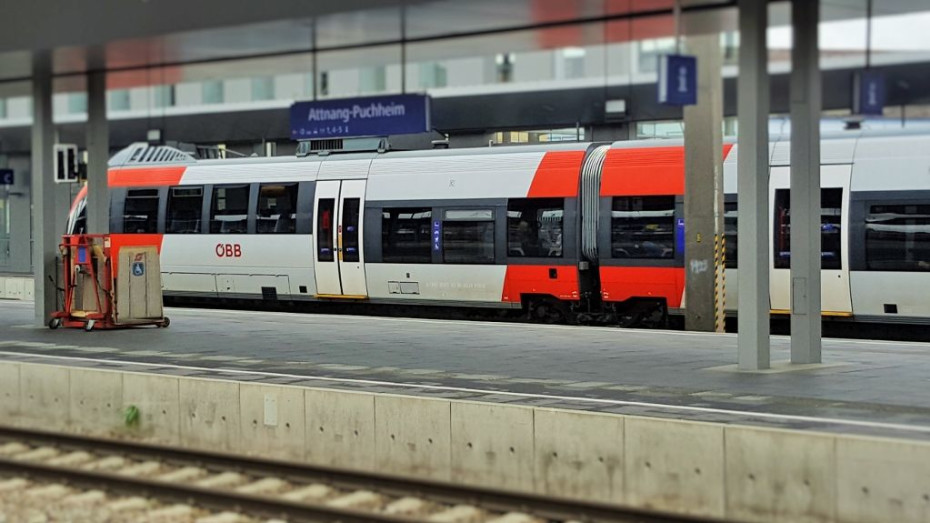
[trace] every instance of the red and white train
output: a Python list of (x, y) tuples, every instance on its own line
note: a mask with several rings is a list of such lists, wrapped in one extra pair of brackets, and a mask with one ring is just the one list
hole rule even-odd
[[(521, 308), (540, 320), (553, 321), (582, 317), (630, 321), (680, 312), (684, 306), (683, 222), (684, 154), (680, 141), (629, 141), (610, 144), (577, 143), (461, 150), (341, 153), (288, 157), (200, 161), (172, 148), (134, 145), (116, 154), (110, 163), (111, 231), (115, 245), (159, 245), (165, 295), (223, 299), (366, 301), (371, 303)], [(823, 314), (865, 321), (927, 322), (930, 313), (930, 135), (868, 135), (857, 133), (825, 138), (822, 144)], [(776, 313), (789, 310), (789, 142), (771, 143), (770, 212), (771, 309)], [(727, 246), (727, 307), (736, 309), (736, 145), (724, 146)], [(72, 206), (68, 232), (84, 229), (84, 191)]]

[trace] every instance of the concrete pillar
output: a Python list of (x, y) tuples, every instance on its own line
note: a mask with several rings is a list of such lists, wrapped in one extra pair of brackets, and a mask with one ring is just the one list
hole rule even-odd
[(767, 41), (767, 0), (739, 0), (740, 39), (738, 91), (738, 237), (739, 241), (738, 258), (739, 297), (738, 304), (738, 369), (743, 370), (757, 370), (770, 368), (770, 288), (768, 245), (770, 236), (769, 215), (769, 152), (768, 119), (770, 102)]
[(821, 241), (820, 138), (821, 88), (818, 37), (819, 1), (792, 0), (792, 16), (793, 42), (790, 87), (791, 143), (790, 189), (791, 309), (791, 363), (821, 363)]
[(685, 246), (686, 287), (685, 324), (686, 330), (707, 331), (722, 330), (722, 316), (715, 317), (716, 302), (715, 295), (715, 236), (723, 238), (722, 119), (722, 60), (718, 33), (714, 32), (687, 37), (687, 51), (697, 57), (698, 104), (684, 107), (685, 177), (684, 214), (686, 239)]
[[(107, 180), (107, 164), (109, 156), (108, 127), (106, 111), (106, 74), (104, 70), (101, 55), (95, 60), (91, 60), (92, 68), (87, 77), (88, 113), (86, 136), (88, 155), (87, 175), (88, 183), (87, 216), (88, 232), (94, 234), (105, 234), (109, 232), (109, 200)], [(98, 50), (95, 54), (102, 55), (102, 50)]]
[(31, 188), (33, 207), (33, 269), (35, 289), (35, 325), (46, 325), (52, 312), (57, 309), (57, 295), (56, 286), (59, 270), (57, 262), (59, 232), (55, 227), (57, 213), (54, 182), (53, 162), (54, 129), (52, 121), (52, 63), (50, 51), (42, 50), (33, 53), (33, 116), (31, 150)]

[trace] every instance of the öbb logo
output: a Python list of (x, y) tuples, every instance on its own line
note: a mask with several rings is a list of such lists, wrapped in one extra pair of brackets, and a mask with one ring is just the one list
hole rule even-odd
[(217, 257), (222, 258), (238, 258), (242, 256), (242, 250), (240, 244), (218, 243), (215, 248), (215, 253)]

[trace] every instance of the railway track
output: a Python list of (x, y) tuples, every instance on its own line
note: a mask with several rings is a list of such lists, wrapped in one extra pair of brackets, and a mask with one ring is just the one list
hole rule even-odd
[(639, 522), (710, 521), (706, 519), (658, 513), (617, 506), (393, 476), (124, 441), (86, 437), (0, 426), (0, 517), (7, 500), (24, 492), (86, 511), (100, 508), (94, 520), (123, 521), (199, 521), (223, 523), (278, 520), (289, 521), (400, 522), (420, 521), (520, 523), (553, 522)]

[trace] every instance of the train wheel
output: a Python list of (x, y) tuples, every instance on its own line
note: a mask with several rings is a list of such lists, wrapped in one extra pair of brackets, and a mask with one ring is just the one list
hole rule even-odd
[(567, 323), (568, 315), (565, 305), (553, 299), (541, 298), (543, 299), (534, 300), (530, 302), (529, 316), (531, 320), (549, 324)]
[(618, 326), (625, 328), (635, 327), (638, 328), (663, 328), (667, 327), (668, 316), (667, 307), (664, 301), (641, 299), (635, 299), (623, 304), (617, 311), (617, 316)]

